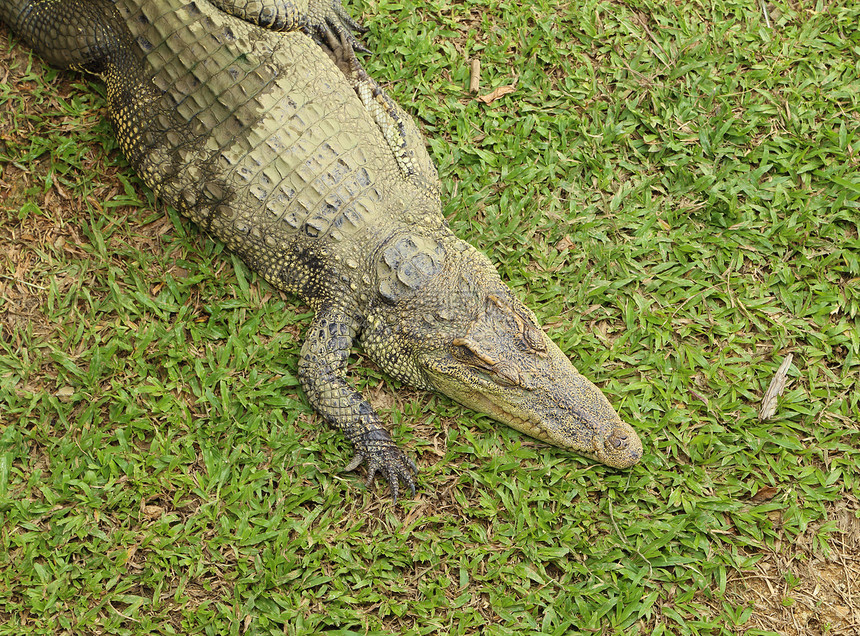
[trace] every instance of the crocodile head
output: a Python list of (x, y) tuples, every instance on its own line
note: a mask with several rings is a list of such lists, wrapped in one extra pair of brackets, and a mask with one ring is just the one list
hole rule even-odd
[[(382, 321), (394, 326), (387, 335), (370, 336), (365, 348), (387, 372), (418, 386), (434, 389), (463, 404), (538, 439), (579, 453), (613, 467), (626, 468), (638, 462), (642, 455), (642, 443), (631, 426), (622, 421), (600, 390), (579, 372), (539, 326), (534, 314), (514, 296), (486, 257), (470, 246), (448, 252), (438, 267), (422, 269), (432, 275), (409, 292), (395, 297), (390, 293), (394, 286), (384, 283), (382, 296), (393, 302)], [(429, 258), (412, 259), (411, 273)], [(392, 349), (407, 345), (405, 350), (395, 354)], [(399, 264), (409, 259), (391, 259)], [(418, 253), (437, 253), (419, 249)]]
[(538, 326), (532, 313), (510, 295), (491, 293), (486, 296), (484, 309), (460, 336), (452, 338), (444, 348), (419, 354), (420, 362), (432, 387), (457, 401), (538, 439), (579, 453), (616, 468), (626, 468), (638, 462), (642, 454), (641, 441), (631, 426), (623, 422), (600, 390), (576, 370), (569, 360)]

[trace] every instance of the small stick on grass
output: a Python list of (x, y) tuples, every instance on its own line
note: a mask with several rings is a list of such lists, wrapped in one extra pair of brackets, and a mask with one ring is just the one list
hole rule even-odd
[(479, 90), (480, 78), (480, 59), (473, 59), (470, 64), (471, 70), (471, 74), (469, 91), (474, 94), (477, 94)]

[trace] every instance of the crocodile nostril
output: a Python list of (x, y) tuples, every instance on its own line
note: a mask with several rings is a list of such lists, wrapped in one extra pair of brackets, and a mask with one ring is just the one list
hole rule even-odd
[(607, 450), (614, 451), (623, 449), (628, 446), (628, 436), (622, 433), (614, 432), (605, 440), (604, 445)]

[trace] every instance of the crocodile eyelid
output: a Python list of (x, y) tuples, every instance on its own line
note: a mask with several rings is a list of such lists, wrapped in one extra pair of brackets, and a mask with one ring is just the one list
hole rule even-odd
[(483, 362), (491, 367), (498, 364), (499, 361), (481, 352), (476, 342), (470, 338), (455, 338), (452, 343), (455, 346), (459, 346), (467, 348), (470, 352)]
[(493, 367), (493, 371), (497, 377), (497, 382), (506, 386), (514, 387), (515, 386), (522, 386), (521, 378), (515, 366), (507, 362), (503, 361)]

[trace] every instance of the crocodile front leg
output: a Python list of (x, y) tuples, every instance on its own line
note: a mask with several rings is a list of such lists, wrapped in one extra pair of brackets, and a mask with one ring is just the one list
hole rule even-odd
[(299, 365), (299, 379), (312, 405), (332, 426), (342, 431), (355, 447), (356, 455), (346, 470), (352, 470), (362, 463), (366, 463), (368, 472), (367, 485), (371, 485), (376, 474), (381, 472), (388, 479), (395, 503), (399, 492), (399, 482), (403, 481), (414, 496), (415, 489), (414, 476), (418, 468), (401, 450), (382, 426), (376, 413), (368, 402), (347, 383), (345, 376), (348, 357), (357, 329), (357, 322), (339, 309), (323, 308), (317, 312), (303, 345)]

